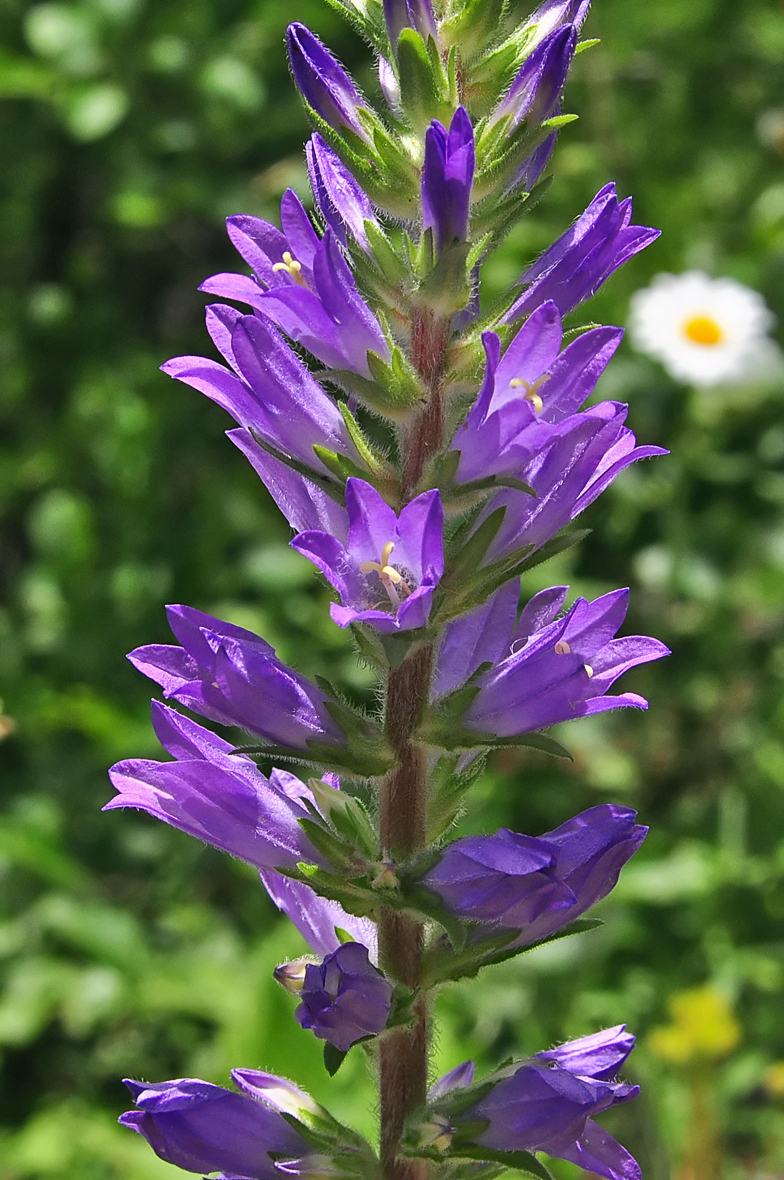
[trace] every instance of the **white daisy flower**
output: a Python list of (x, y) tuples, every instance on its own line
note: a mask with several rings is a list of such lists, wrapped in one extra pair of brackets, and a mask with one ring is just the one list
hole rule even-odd
[(632, 298), (629, 328), (632, 345), (638, 350), (660, 361), (673, 378), (698, 386), (707, 387), (752, 378), (774, 346), (767, 336), (775, 320), (759, 293), (732, 279), (712, 277), (696, 269), (679, 275), (659, 274), (649, 287), (639, 291)]

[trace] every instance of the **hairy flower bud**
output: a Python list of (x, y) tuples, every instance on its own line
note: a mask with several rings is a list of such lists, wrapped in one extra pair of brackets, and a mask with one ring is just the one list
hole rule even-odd
[(371, 141), (358, 118), (358, 110), (366, 105), (359, 91), (344, 68), (315, 35), (301, 23), (295, 22), (288, 27), (286, 35), (290, 63), (295, 82), (302, 95), (311, 108), (327, 123), (339, 132), (345, 126), (370, 145)]

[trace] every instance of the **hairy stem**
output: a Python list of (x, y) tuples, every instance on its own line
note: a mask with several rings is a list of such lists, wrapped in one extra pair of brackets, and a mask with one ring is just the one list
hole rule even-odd
[(423, 310), (416, 313), (412, 321), (412, 342), (411, 347), (413, 364), (424, 380), (428, 390), (428, 400), (413, 422), (405, 428), (402, 443), (402, 489), (404, 502), (414, 494), (429, 460), (439, 453), (443, 445), (445, 408), (442, 388), (447, 344), (449, 337), (449, 321), (435, 316), (432, 312)]
[[(383, 847), (398, 857), (407, 857), (424, 846), (426, 839), (426, 807), (427, 769), (424, 751), (413, 740), (420, 714), (427, 700), (434, 652), (431, 646), (421, 646), (399, 668), (390, 672), (387, 693), (387, 734), (397, 756), (397, 764), (385, 781), (381, 798), (381, 834)], [(399, 1142), (407, 1115), (425, 1102), (428, 1064), (428, 1009), (425, 997), (417, 1004), (415, 1024), (391, 1030), (381, 1039), (380, 1052), (381, 1159), (386, 1180), (424, 1180), (428, 1170), (425, 1162), (397, 1159)], [(383, 969), (397, 982), (413, 989), (419, 984), (424, 934), (420, 922), (411, 915), (386, 908), (382, 914), (379, 929), (380, 959)]]

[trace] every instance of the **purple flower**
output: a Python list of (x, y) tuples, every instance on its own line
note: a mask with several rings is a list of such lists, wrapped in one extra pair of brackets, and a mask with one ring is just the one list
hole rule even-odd
[(443, 511), (438, 490), (425, 492), (407, 505), (398, 517), (373, 487), (361, 480), (352, 478), (346, 484), (346, 505), (349, 523), (346, 544), (327, 532), (308, 531), (294, 538), (291, 545), (315, 564), (339, 592), (343, 605), (331, 604), (332, 619), (342, 628), (356, 622), (368, 623), (383, 633), (424, 627), (428, 620), (434, 591), (443, 573)]
[(489, 938), (498, 927), (523, 931), (513, 946), (527, 946), (563, 928), (612, 891), (623, 866), (639, 847), (648, 829), (634, 823), (636, 813), (628, 808), (607, 804), (588, 809), (553, 831), (534, 839), (502, 828), (495, 835), (463, 838), (447, 846), (437, 864), (420, 881), (438, 895), (449, 912), (465, 920), (483, 923), (472, 939)]
[(390, 42), (395, 49), (402, 30), (407, 27), (415, 29), (426, 42), (429, 36), (437, 41), (437, 30), (431, 0), (383, 0), (384, 14)]
[(135, 649), (128, 658), (139, 670), (163, 687), (165, 697), (176, 700), (204, 716), (226, 725), (243, 727), (267, 741), (305, 752), (311, 744), (338, 745), (345, 739), (326, 708), (327, 698), (317, 687), (279, 661), (269, 643), (250, 632), (184, 605), (166, 607), (170, 626), (182, 646), (150, 645)]
[(345, 69), (315, 35), (301, 23), (295, 22), (288, 27), (286, 37), (290, 63), (295, 83), (306, 102), (325, 122), (339, 132), (346, 127), (370, 145), (372, 141), (359, 118), (359, 109), (366, 107), (365, 101)]
[(254, 1071), (234, 1070), (231, 1077), (244, 1093), (239, 1093), (196, 1079), (182, 1079), (153, 1083), (124, 1080), (138, 1109), (121, 1115), (118, 1122), (142, 1135), (161, 1159), (187, 1171), (205, 1174), (220, 1171), (227, 1180), (276, 1180), (279, 1174), (270, 1154), (296, 1157), (311, 1153), (308, 1143), (292, 1128), (272, 1102), (265, 1098), (266, 1089), (297, 1090), (285, 1080), (265, 1075), (270, 1081), (261, 1096), (252, 1086)]
[(382, 1032), (390, 1016), (393, 986), (380, 971), (370, 963), (367, 948), (357, 942), (348, 942), (325, 958), (321, 964), (308, 964), (295, 1017), (303, 1028), (311, 1029), (318, 1038), (326, 1040), (341, 1052), (345, 1052), (359, 1039)]
[(482, 334), (487, 360), (485, 383), (463, 424), (458, 428), (450, 448), (461, 453), (455, 479), (460, 483), (483, 479), (493, 475), (510, 475), (525, 479), (523, 472), (536, 463), (556, 439), (568, 433), (582, 421), (575, 413), (590, 394), (621, 340), (622, 329), (598, 328), (582, 334), (559, 355), (562, 338), (561, 316), (556, 305), (550, 301), (539, 307), (516, 334), (501, 359), (499, 338), (493, 331)]
[(108, 773), (118, 795), (102, 809), (138, 808), (179, 829), (261, 869), (294, 866), (297, 862), (324, 863), (297, 822), (310, 814), (302, 801), (314, 802), (310, 790), (291, 773), (275, 769), (268, 780), (249, 758), (234, 753), (230, 744), (204, 728), (157, 702), (152, 703), (153, 726), (162, 745), (176, 760), (169, 762), (135, 759), (118, 762)]
[(367, 247), (363, 218), (375, 219), (367, 198), (335, 157), (336, 166), (329, 168), (326, 144), (321, 152), (310, 151), (311, 168), (317, 200), (325, 199), (327, 211), (339, 201), (337, 213), (324, 212), (328, 224), (336, 226), (337, 237), (330, 227), (319, 240), (298, 197), (289, 189), (281, 200), (282, 231), (261, 219), (240, 214), (227, 219), (228, 234), (239, 253), (253, 270), (255, 277), (231, 272), (218, 273), (201, 283), (200, 290), (249, 304), (255, 311), (272, 320), (282, 331), (330, 368), (350, 369), (368, 377), (367, 353), (370, 349), (387, 361), (390, 351), (380, 325), (359, 294), (350, 269), (339, 246), (338, 238), (345, 241), (345, 225)]
[[(434, 691), (435, 698), (451, 690), (459, 676), (470, 675), (493, 653), (496, 663), (477, 680), (479, 691), (465, 712), (463, 724), (471, 732), (506, 737), (520, 736), (560, 722), (621, 707), (647, 708), (647, 701), (636, 694), (605, 695), (617, 679), (630, 668), (669, 654), (667, 647), (653, 638), (637, 636), (614, 638), (625, 617), (628, 605), (628, 590), (617, 590), (592, 601), (579, 598), (562, 619), (554, 618), (565, 596), (566, 587), (543, 592), (530, 601), (515, 627), (516, 603), (512, 599), (514, 588), (504, 587), (476, 613), (455, 621), (447, 631), (439, 656)], [(499, 663), (499, 649), (505, 652)]]
[(164, 372), (201, 392), (221, 406), (242, 426), (252, 431), (260, 441), (322, 473), (328, 472), (312, 449), (317, 445), (358, 460), (357, 454), (337, 405), (285, 342), (269, 321), (254, 315), (243, 315), (230, 306), (218, 304), (207, 308), (207, 325), (214, 342), (231, 366), (231, 371), (213, 360), (195, 356), (174, 358), (161, 366)]
[(563, 315), (594, 294), (621, 265), (656, 239), (661, 231), (646, 227), (630, 225), (632, 210), (631, 198), (618, 202), (614, 183), (608, 183), (597, 195), (571, 228), (538, 258), (517, 283), (527, 288), (504, 316), (504, 322), (511, 323), (530, 313), (545, 300), (553, 299)]
[[(477, 1134), (466, 1130), (474, 1143), (498, 1151), (545, 1151), (548, 1155), (578, 1164), (583, 1170), (614, 1180), (641, 1180), (641, 1172), (634, 1158), (593, 1120), (600, 1112), (637, 1097), (640, 1087), (614, 1081), (617, 1070), (633, 1048), (633, 1038), (625, 1032), (625, 1026), (618, 1026), (538, 1055), (526, 1063), (499, 1071), (497, 1083), (479, 1101), (460, 1110), (451, 1128), (459, 1137), (462, 1123), (486, 1122), (485, 1129)], [(440, 1105), (449, 1112), (449, 1094)]]
[(319, 134), (314, 134), (306, 146), (306, 151), (311, 187), (320, 213), (342, 245), (346, 246), (347, 234), (351, 235), (366, 252), (370, 249), (364, 222), (368, 220), (378, 224), (369, 198), (336, 154)]
[(510, 88), (495, 110), (491, 122), (495, 123), (506, 116), (510, 118), (509, 132), (516, 130), (524, 120), (533, 128), (552, 116), (558, 103), (577, 44), (577, 32), (574, 26), (565, 23), (541, 41), (525, 60)]
[(433, 228), (437, 252), (440, 253), (455, 241), (463, 241), (467, 238), (471, 191), (473, 182), (475, 162), (474, 135), (470, 117), (461, 105), (455, 112), (448, 131), (437, 120), (433, 120), (425, 135), (425, 154), (422, 175), (422, 196), (424, 229)]

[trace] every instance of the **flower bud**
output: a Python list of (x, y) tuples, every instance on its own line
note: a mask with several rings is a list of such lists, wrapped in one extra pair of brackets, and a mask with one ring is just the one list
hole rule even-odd
[(297, 22), (290, 25), (286, 34), (290, 63), (295, 82), (306, 102), (325, 122), (339, 132), (345, 126), (369, 144), (371, 140), (358, 118), (358, 110), (365, 105), (363, 98), (345, 69), (313, 33), (305, 26)]
[(431, 0), (383, 0), (384, 14), (391, 46), (395, 49), (402, 29), (406, 27), (414, 28), (426, 42), (429, 36), (437, 40), (437, 30)]
[(367, 948), (356, 942), (345, 944), (318, 964), (307, 964), (301, 1002), (294, 1015), (302, 1027), (311, 1029), (318, 1038), (325, 1040), (344, 1053), (357, 1041), (382, 1032), (390, 1016), (393, 985), (381, 972), (370, 963)]
[(425, 135), (425, 153), (422, 177), (422, 199), (425, 229), (433, 228), (438, 254), (455, 241), (465, 241), (468, 231), (469, 211), (475, 164), (475, 151), (473, 127), (466, 110), (461, 106), (455, 112), (448, 131), (435, 119)]
[(305, 957), (281, 964), (274, 969), (273, 974), (276, 981), (288, 991), (293, 994), (299, 994), (302, 990), (305, 980), (306, 968), (314, 960)]

